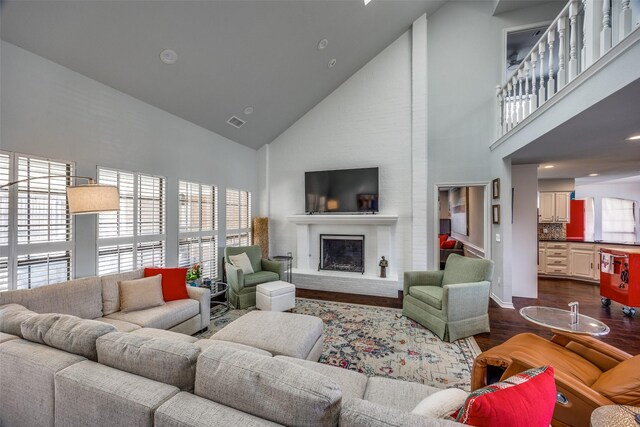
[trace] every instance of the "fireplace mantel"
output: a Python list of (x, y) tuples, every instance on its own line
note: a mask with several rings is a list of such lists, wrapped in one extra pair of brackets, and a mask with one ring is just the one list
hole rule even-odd
[(398, 215), (380, 214), (355, 214), (351, 215), (343, 214), (314, 214), (310, 215), (292, 215), (287, 217), (288, 221), (297, 224), (319, 225), (324, 224), (365, 225), (393, 225), (397, 223), (398, 219)]
[[(294, 254), (294, 282), (299, 288), (395, 297), (400, 286), (397, 274), (398, 268), (396, 256), (396, 228), (399, 216), (388, 214), (314, 214), (312, 215), (292, 215), (287, 217), (288, 221), (296, 226), (296, 248)], [(319, 270), (319, 250), (321, 234), (352, 235), (365, 235), (365, 269), (364, 273)], [(382, 255), (390, 262), (386, 278), (380, 278), (378, 264)]]

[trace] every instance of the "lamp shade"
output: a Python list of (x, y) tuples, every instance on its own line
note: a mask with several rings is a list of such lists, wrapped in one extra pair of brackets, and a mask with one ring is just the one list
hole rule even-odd
[(86, 184), (88, 185), (73, 186), (67, 187), (67, 199), (70, 213), (74, 215), (77, 214), (89, 214), (102, 212), (117, 211), (120, 209), (120, 199), (117, 187), (113, 186), (100, 185), (96, 184)]

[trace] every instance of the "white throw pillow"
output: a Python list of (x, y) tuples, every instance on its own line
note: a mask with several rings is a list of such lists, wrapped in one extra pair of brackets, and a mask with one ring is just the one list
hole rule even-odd
[(120, 297), (120, 308), (122, 312), (129, 312), (162, 305), (165, 303), (163, 298), (162, 285), (162, 274), (157, 274), (159, 275), (133, 280), (119, 281)]
[(412, 414), (413, 414), (435, 418), (445, 418), (447, 417), (462, 407), (465, 403), (468, 393), (460, 389), (454, 388), (449, 388), (434, 393), (424, 399), (413, 409)]
[(231, 264), (237, 268), (242, 270), (244, 274), (249, 274), (254, 273), (251, 263), (246, 253), (242, 253), (237, 255), (230, 255), (229, 258)]

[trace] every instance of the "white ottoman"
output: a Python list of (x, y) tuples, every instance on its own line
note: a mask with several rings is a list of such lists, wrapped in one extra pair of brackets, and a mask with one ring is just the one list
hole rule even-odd
[(276, 281), (260, 284), (256, 288), (256, 307), (261, 310), (282, 312), (283, 311), (289, 310), (295, 307), (295, 286), (290, 283), (282, 281)]

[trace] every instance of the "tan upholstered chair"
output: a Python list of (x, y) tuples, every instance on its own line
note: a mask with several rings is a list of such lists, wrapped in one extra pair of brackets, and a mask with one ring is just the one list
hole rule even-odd
[(516, 335), (502, 344), (480, 354), (475, 360), (472, 375), (472, 391), (485, 386), (492, 370), (503, 370), (500, 379), (508, 378), (514, 374), (535, 367), (550, 365), (554, 367), (558, 397), (553, 417), (554, 425), (589, 426), (591, 413), (599, 406), (620, 404), (640, 406), (640, 355), (632, 356), (616, 348), (591, 337), (554, 331), (555, 335), (550, 341), (530, 333)]

